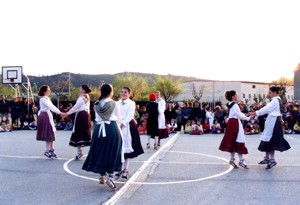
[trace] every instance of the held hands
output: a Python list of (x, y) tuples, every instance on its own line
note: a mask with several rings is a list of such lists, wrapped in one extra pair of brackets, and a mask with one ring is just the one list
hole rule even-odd
[(257, 115), (256, 116), (256, 112), (250, 112), (246, 115), (252, 119), (255, 119)]
[(60, 115), (63, 119), (69, 116), (68, 115), (68, 114), (63, 112), (63, 113), (60, 114)]

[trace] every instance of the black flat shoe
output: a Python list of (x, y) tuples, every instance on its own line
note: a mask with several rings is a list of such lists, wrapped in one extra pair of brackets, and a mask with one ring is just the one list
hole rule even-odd
[(267, 164), (269, 164), (269, 159), (266, 159), (265, 157), (265, 159), (259, 162), (258, 164), (262, 165)]
[(128, 178), (129, 173), (128, 170), (124, 170), (121, 178), (127, 180)]
[(235, 162), (234, 161), (231, 161), (228, 163), (236, 169), (240, 168), (235, 164)]
[(270, 169), (277, 165), (277, 162), (275, 161), (270, 161), (266, 168), (266, 169)]

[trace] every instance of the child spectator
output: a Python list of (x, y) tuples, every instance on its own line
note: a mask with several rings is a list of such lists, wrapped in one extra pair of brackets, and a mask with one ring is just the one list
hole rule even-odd
[(168, 125), (169, 129), (170, 129), (170, 133), (176, 133), (177, 128), (177, 124), (175, 120), (176, 119), (171, 119), (171, 121)]
[(147, 134), (147, 123), (144, 119), (142, 122), (141, 120), (141, 125), (139, 125), (138, 130), (138, 131), (140, 135)]
[(204, 122), (203, 126), (203, 130), (205, 134), (209, 134), (211, 131), (211, 127), (208, 119), (205, 119)]
[(284, 126), (284, 134), (291, 134), (292, 132), (292, 131), (289, 127), (289, 122), (287, 121), (285, 121), (284, 124), (283, 128)]
[(254, 127), (253, 126), (251, 122), (249, 122), (251, 121), (247, 122), (245, 130), (245, 134), (250, 135), (255, 133)]
[(12, 124), (12, 126), (13, 130), (19, 130), (21, 127), (20, 119), (15, 119)]
[(202, 135), (203, 133), (203, 128), (201, 124), (201, 121), (199, 120), (197, 120), (197, 124), (192, 125), (192, 130), (191, 134), (194, 135)]
[(184, 132), (186, 134), (191, 134), (192, 130), (192, 125), (190, 120), (188, 120), (186, 124), (186, 128)]
[(9, 124), (8, 126), (4, 120), (2, 120), (0, 128), (1, 133), (2, 132), (6, 132), (11, 131), (9, 127)]
[(300, 126), (299, 121), (296, 121), (296, 124), (294, 126), (293, 131), (294, 129), (294, 134), (300, 134)]
[[(221, 134), (222, 132), (222, 128), (219, 122), (217, 121), (219, 120), (214, 120), (214, 125), (212, 127), (212, 133), (215, 134)], [(204, 127), (203, 128), (204, 130)]]

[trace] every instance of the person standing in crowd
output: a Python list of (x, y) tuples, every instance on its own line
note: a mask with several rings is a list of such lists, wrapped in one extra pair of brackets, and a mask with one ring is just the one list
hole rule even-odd
[(201, 111), (200, 104), (197, 100), (194, 104), (194, 106), (191, 110), (190, 119), (195, 120), (201, 120), (202, 123), (201, 115)]
[(183, 130), (185, 131), (185, 127), (186, 123), (189, 119), (190, 118), (191, 110), (188, 103), (184, 103), (184, 106), (181, 111), (182, 121)]
[(103, 84), (101, 88), (101, 95), (99, 99), (95, 104), (95, 118), (96, 124), (93, 132), (92, 141), (88, 155), (83, 165), (82, 169), (88, 171), (100, 174), (99, 183), (102, 184), (107, 184), (110, 189), (116, 190), (116, 186), (114, 182), (114, 172), (120, 172), (122, 167), (122, 162), (124, 162), (123, 141), (121, 131), (119, 126), (120, 124), (121, 116), (119, 103), (112, 100), (113, 92), (113, 87), (109, 84)]
[(177, 118), (177, 114), (174, 108), (174, 105), (172, 103), (168, 103), (167, 106), (167, 108), (164, 113), (165, 115), (167, 125), (168, 124), (170, 123), (172, 119), (176, 119)]
[(10, 105), (8, 101), (7, 101), (5, 96), (3, 95), (2, 94), (2, 98), (0, 102), (0, 120), (3, 121), (5, 116), (5, 120), (9, 119), (8, 118), (9, 111)]
[(159, 110), (158, 106), (159, 107), (158, 103), (154, 102), (156, 101), (156, 95), (153, 93), (151, 93), (149, 97), (149, 101), (150, 100), (146, 105), (147, 110), (148, 112), (147, 127), (147, 131), (148, 139), (147, 148), (150, 149), (150, 140), (151, 138), (155, 139), (154, 148), (156, 151), (158, 147), (157, 146), (159, 137), (159, 131), (158, 126), (159, 128), (158, 122)]
[(224, 129), (225, 127), (225, 112), (222, 108), (222, 107), (218, 105), (217, 107), (216, 105), (215, 111), (216, 109), (214, 117), (216, 121), (217, 119), (218, 124), (220, 124), (221, 128)]
[(177, 131), (181, 131), (182, 125), (182, 117), (181, 112), (181, 108), (178, 104), (176, 111), (177, 116), (176, 119), (177, 127)]
[(76, 113), (74, 121), (74, 123), (72, 135), (70, 139), (69, 145), (75, 147), (77, 147), (77, 153), (75, 157), (76, 160), (79, 160), (83, 155), (83, 146), (90, 146), (91, 142), (91, 126), (90, 105), (90, 100), (89, 93), (91, 92), (90, 88), (86, 85), (82, 85), (80, 89), (80, 95), (76, 102), (76, 103), (67, 113), (65, 117), (68, 115), (73, 115), (71, 114)]
[(50, 87), (46, 85), (44, 85), (40, 87), (38, 94), (41, 97), (39, 102), (40, 106), (40, 110), (38, 114), (38, 126), (36, 138), (39, 141), (45, 141), (46, 143), (46, 150), (44, 154), (46, 157), (51, 158), (57, 158), (57, 156), (54, 150), (54, 143), (56, 136), (56, 130), (53, 119), (53, 115), (52, 115), (51, 111), (57, 114), (63, 115), (65, 113), (62, 113), (54, 106), (49, 97), (50, 95)]
[(240, 120), (244, 120), (249, 121), (250, 117), (245, 116), (241, 111), (239, 107), (236, 103), (238, 99), (238, 96), (236, 91), (232, 90), (231, 91), (227, 91), (225, 94), (225, 98), (226, 98), (228, 102), (227, 106), (229, 111), (225, 134), (219, 148), (222, 151), (229, 152), (230, 154), (230, 162), (229, 162), (234, 168), (238, 168), (238, 167), (235, 163), (235, 153), (238, 153), (239, 159), (240, 160), (239, 165), (244, 168), (248, 168), (244, 158), (243, 157), (244, 154), (248, 154), (248, 151), (245, 145), (245, 136), (243, 126)]
[(159, 115), (158, 119), (159, 127), (158, 125), (159, 131), (159, 137), (157, 145), (159, 149), (160, 145), (160, 140), (163, 139), (170, 137), (166, 126), (167, 125), (166, 122), (165, 114), (164, 113), (166, 109), (166, 104), (165, 100), (161, 98), (161, 96), (160, 91), (155, 91), (156, 97), (156, 102), (157, 102), (159, 106), (158, 107)]
[(260, 116), (268, 114), (265, 124), (265, 128), (261, 136), (261, 141), (258, 150), (266, 153), (264, 159), (258, 164), (267, 164), (266, 169), (270, 169), (277, 165), (275, 158), (275, 151), (280, 151), (282, 152), (290, 149), (290, 145), (284, 138), (282, 118), (283, 107), (281, 99), (279, 96), (280, 87), (274, 86), (269, 88), (269, 95), (271, 98), (271, 102), (261, 109), (251, 114), (254, 116)]
[(135, 109), (136, 111), (136, 106), (135, 102), (130, 99), (131, 89), (128, 87), (123, 87), (121, 91), (121, 100), (118, 102), (120, 106), (121, 116), (121, 122), (120, 126), (122, 131), (124, 142), (124, 156), (125, 160), (124, 165), (124, 169), (118, 173), (116, 175), (117, 179), (121, 178), (127, 180), (128, 178), (129, 163), (129, 159), (135, 158), (140, 155), (144, 153), (144, 151), (141, 144), (140, 136), (138, 130), (136, 120), (134, 119)]
[(210, 127), (210, 129), (212, 129), (214, 117), (214, 113), (213, 113), (211, 108), (209, 106), (206, 111), (206, 119), (208, 120)]
[(205, 119), (206, 119), (206, 115), (207, 109), (209, 106), (207, 103), (203, 103), (203, 104), (201, 112), (201, 116), (202, 122), (200, 123), (204, 123)]
[(21, 126), (20, 122), (21, 112), (21, 108), (18, 97), (14, 98), (12, 103), (11, 104), (11, 112), (12, 124), (14, 124), (18, 127), (20, 128)]

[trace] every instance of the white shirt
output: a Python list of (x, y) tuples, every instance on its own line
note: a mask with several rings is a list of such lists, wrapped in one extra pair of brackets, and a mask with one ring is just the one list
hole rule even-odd
[(124, 101), (120, 100), (118, 103), (120, 107), (121, 117), (121, 123), (123, 126), (121, 130), (123, 135), (124, 143), (124, 152), (126, 153), (130, 153), (134, 151), (132, 147), (132, 138), (129, 124), (132, 119), (134, 119), (135, 107), (136, 107), (135, 102), (129, 99), (128, 99)]
[(164, 112), (166, 109), (166, 103), (162, 98), (158, 98), (156, 101), (158, 104), (159, 118), (158, 116), (159, 129), (166, 129), (166, 125)]
[(277, 97), (272, 98), (271, 102), (269, 103), (264, 107), (258, 111), (256, 111), (256, 115), (258, 116), (262, 116), (263, 115), (268, 114), (268, 116), (265, 123), (265, 128), (261, 136), (261, 140), (265, 142), (269, 142), (272, 137), (275, 124), (278, 116), (282, 116), (280, 109), (279, 99), (281, 98), (277, 96)]
[(61, 114), (60, 110), (54, 105), (53, 104), (50, 99), (49, 97), (44, 96), (40, 99), (39, 103), (40, 107), (40, 112), (46, 112), (51, 111), (58, 114)]
[(86, 112), (90, 113), (90, 99), (85, 97), (86, 93), (85, 95), (81, 95), (77, 100), (75, 105), (66, 113), (69, 115), (70, 115), (74, 113), (82, 111), (86, 111)]
[[(239, 104), (234, 104), (232, 108), (229, 110), (229, 114), (228, 119), (232, 118), (237, 119), (238, 119), (239, 124), (238, 131), (238, 135), (236, 141), (237, 142), (241, 143), (245, 143), (245, 135), (242, 123), (241, 124), (241, 120), (244, 120), (249, 121), (250, 119), (250, 117), (245, 116), (241, 111), (238, 105)], [(230, 104), (232, 103), (234, 102), (230, 102)]]
[[(115, 107), (109, 119), (109, 121), (116, 121), (119, 125), (121, 117), (120, 111), (120, 107), (118, 103), (116, 103)], [(98, 122), (103, 122), (103, 120), (97, 113), (96, 111), (95, 116), (95, 121)], [(107, 98), (105, 99), (104, 99), (99, 102), (101, 105), (102, 106), (106, 103), (112, 100), (113, 99)]]
[(121, 100), (118, 102), (120, 107), (121, 117), (121, 124), (126, 127), (132, 119), (134, 119), (135, 110), (136, 106), (135, 102), (129, 99), (128, 99), (124, 101)]

